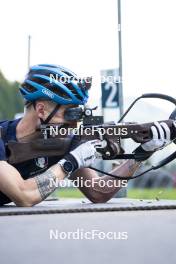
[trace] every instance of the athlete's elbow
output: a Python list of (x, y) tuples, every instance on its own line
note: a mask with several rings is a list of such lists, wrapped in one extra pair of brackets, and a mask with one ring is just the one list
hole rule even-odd
[(16, 206), (21, 207), (31, 207), (35, 204), (34, 203), (30, 196), (27, 195), (29, 194), (23, 193), (22, 192), (21, 196), (14, 200), (14, 204), (15, 202)]
[(21, 207), (31, 207), (34, 205), (29, 201), (22, 200), (18, 201), (14, 201), (16, 205), (16, 206)]
[(23, 194), (20, 200), (16, 201), (16, 205), (20, 207), (31, 207), (40, 202), (35, 199), (34, 198), (31, 194), (30, 196), (30, 193), (26, 192), (24, 193)]
[(111, 197), (107, 197), (106, 195), (98, 194), (91, 194), (93, 195), (89, 196), (89, 200), (93, 203), (105, 203), (109, 200), (110, 200)]
[(19, 195), (16, 198), (15, 196), (14, 203), (17, 205), (15, 206), (22, 207), (32, 207), (35, 203), (36, 205), (36, 200), (35, 202), (34, 198), (26, 187), (26, 186), (25, 182), (24, 184), (21, 184), (20, 187)]

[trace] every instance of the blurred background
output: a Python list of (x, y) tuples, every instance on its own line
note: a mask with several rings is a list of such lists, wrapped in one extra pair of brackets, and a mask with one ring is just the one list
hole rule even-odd
[[(102, 96), (101, 73), (110, 69), (119, 71), (119, 43), (118, 0), (83, 0), (49, 0), (23, 0), (7, 0), (1, 2), (1, 14), (0, 18), (1, 30), (0, 53), (0, 120), (11, 119), (23, 112), (23, 103), (18, 91), (18, 87), (28, 70), (28, 66), (41, 63), (59, 64), (71, 69), (81, 76), (93, 76), (93, 84), (90, 95), (89, 105), (98, 105), (102, 113)], [(125, 110), (134, 99), (144, 93), (154, 92), (166, 94), (175, 97), (175, 68), (176, 54), (175, 49), (176, 45), (175, 30), (176, 18), (175, 14), (176, 4), (175, 0), (121, 0), (122, 65), (123, 73), (122, 78), (123, 82), (121, 103), (123, 99), (123, 106)], [(138, 198), (175, 198), (176, 174), (176, 164), (173, 162), (167, 166), (138, 180), (129, 182), (127, 196)], [(139, 102), (124, 121), (133, 121), (144, 122), (167, 119), (174, 109), (174, 105), (158, 100), (151, 99)], [(103, 109), (106, 120), (118, 120), (120, 114), (119, 107)], [(146, 167), (154, 163), (174, 150), (175, 145), (171, 145), (161, 153), (158, 153), (147, 162)], [(60, 195), (76, 197), (82, 196), (75, 188), (60, 190)], [(128, 151), (135, 147), (130, 143), (124, 143)], [(30, 37), (30, 60), (29, 57), (29, 35)], [(107, 168), (113, 164), (107, 164)]]

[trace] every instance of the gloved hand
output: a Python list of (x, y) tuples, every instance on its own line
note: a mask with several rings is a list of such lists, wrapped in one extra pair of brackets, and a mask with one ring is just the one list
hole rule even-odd
[(151, 127), (152, 136), (153, 138), (149, 141), (140, 145), (134, 152), (135, 153), (145, 153), (147, 154), (145, 158), (143, 159), (140, 160), (144, 160), (150, 157), (154, 152), (162, 148), (171, 143), (171, 133), (170, 129), (166, 123), (164, 122), (158, 123), (160, 122), (154, 122), (154, 126)]
[(76, 160), (78, 164), (78, 168), (84, 167), (88, 167), (92, 165), (96, 159), (101, 157), (101, 155), (100, 153), (96, 151), (96, 147), (102, 146), (101, 145), (101, 141), (99, 140), (91, 140), (93, 141), (88, 141), (84, 143), (83, 143), (69, 153), (76, 159)]
[(66, 155), (64, 157), (61, 161), (57, 162), (59, 163), (63, 160), (66, 160), (71, 162), (74, 168), (73, 171), (74, 171), (79, 168), (91, 166), (97, 158), (101, 158), (103, 156), (98, 152), (96, 151), (96, 147), (100, 147), (101, 145), (101, 141), (97, 139), (97, 140), (88, 141), (84, 143), (81, 144), (69, 153)]
[(160, 122), (155, 122), (154, 124), (151, 128), (153, 139), (143, 144), (141, 144), (141, 147), (146, 151), (155, 151), (161, 149), (167, 145), (171, 143), (171, 133), (170, 129), (166, 123), (164, 122), (158, 123)]

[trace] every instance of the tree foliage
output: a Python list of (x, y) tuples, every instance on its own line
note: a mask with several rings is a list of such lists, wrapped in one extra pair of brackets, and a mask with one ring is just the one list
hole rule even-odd
[(19, 83), (15, 81), (16, 82), (11, 82), (6, 79), (2, 73), (1, 71), (0, 74), (0, 120), (9, 119), (13, 119), (15, 114), (19, 112), (23, 112), (23, 101), (21, 96), (18, 91)]

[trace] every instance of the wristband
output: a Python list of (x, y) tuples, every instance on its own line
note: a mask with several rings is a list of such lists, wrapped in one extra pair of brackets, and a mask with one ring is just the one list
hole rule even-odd
[(72, 173), (78, 169), (78, 164), (76, 160), (73, 155), (69, 153), (69, 155), (68, 153), (65, 157), (64, 155), (64, 158), (59, 161), (58, 163), (61, 167), (64, 172), (66, 173), (66, 177), (69, 178)]

